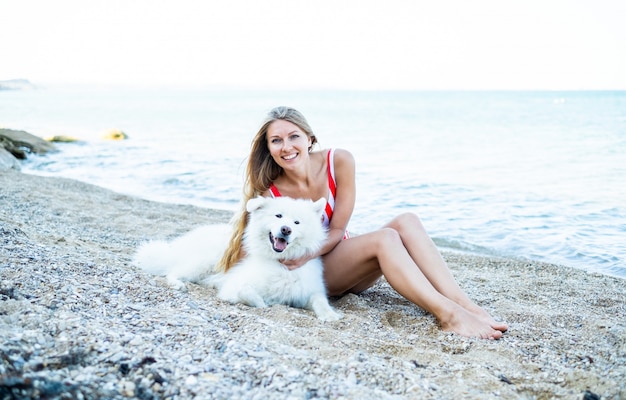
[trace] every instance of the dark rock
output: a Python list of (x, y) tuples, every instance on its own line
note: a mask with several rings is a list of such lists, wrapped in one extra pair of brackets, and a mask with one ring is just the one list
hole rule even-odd
[(0, 170), (7, 169), (20, 169), (17, 160), (21, 160), (26, 159), (29, 153), (41, 155), (51, 152), (58, 151), (55, 145), (39, 137), (24, 131), (5, 129), (0, 129)]
[(18, 300), (21, 298), (20, 297), (14, 287), (8, 288), (4, 288), (0, 287), (0, 300), (4, 300), (13, 299)]
[(600, 396), (588, 390), (586, 390), (583, 394), (583, 400), (600, 400)]
[(12, 153), (14, 152), (10, 149), (14, 149), (19, 154), (27, 152), (40, 155), (56, 151), (58, 150), (55, 145), (39, 137), (24, 131), (5, 129), (0, 129), (0, 141), (5, 149)]

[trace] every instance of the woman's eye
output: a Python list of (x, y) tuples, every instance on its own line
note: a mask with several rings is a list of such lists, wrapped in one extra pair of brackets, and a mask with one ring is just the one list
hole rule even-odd
[(275, 216), (278, 218), (282, 218), (282, 214), (276, 214)]
[(272, 144), (276, 144), (280, 143), (280, 139), (272, 139), (271, 142)]

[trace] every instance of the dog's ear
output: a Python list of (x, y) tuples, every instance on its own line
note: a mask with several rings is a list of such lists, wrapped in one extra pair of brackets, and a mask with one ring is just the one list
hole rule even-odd
[(265, 203), (267, 199), (265, 197), (259, 196), (260, 197), (253, 198), (249, 200), (246, 204), (246, 209), (248, 212), (252, 212), (262, 207)]
[(322, 197), (322, 198), (313, 203), (313, 205), (315, 212), (321, 215), (322, 215), (325, 209), (326, 205), (326, 199)]

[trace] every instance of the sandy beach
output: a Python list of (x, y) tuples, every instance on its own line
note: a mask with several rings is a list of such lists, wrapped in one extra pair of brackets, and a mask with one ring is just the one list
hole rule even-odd
[(564, 267), (533, 262), (481, 257), (444, 251), (444, 255), (463, 289), (479, 304), (510, 325), (510, 330), (498, 341), (465, 338), (441, 331), (435, 319), (394, 292), (384, 280), (363, 294), (330, 299), (345, 318), (336, 322), (320, 322), (312, 312), (281, 306), (260, 309), (228, 304), (216, 298), (214, 290), (188, 283), (188, 292), (174, 291), (160, 278), (147, 275), (130, 264), (132, 253), (142, 241), (175, 237), (201, 224), (228, 221), (231, 212), (146, 201), (68, 179), (41, 177), (8, 170), (0, 173), (0, 399), (37, 397), (56, 398), (90, 398), (343, 399), (621, 399), (626, 397), (626, 280)]

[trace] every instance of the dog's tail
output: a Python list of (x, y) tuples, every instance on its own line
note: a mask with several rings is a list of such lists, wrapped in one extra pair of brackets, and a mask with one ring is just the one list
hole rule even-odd
[(151, 274), (179, 278), (183, 280), (197, 281), (204, 275), (213, 271), (214, 266), (224, 252), (226, 243), (224, 238), (228, 238), (227, 231), (228, 225), (206, 225), (195, 229), (182, 236), (170, 241), (164, 241), (160, 240), (148, 242), (140, 246), (135, 253), (132, 261), (134, 265)]
[(171, 272), (171, 270), (175, 268), (177, 255), (174, 252), (171, 243), (161, 240), (156, 240), (140, 245), (133, 257), (133, 264), (137, 266), (146, 272), (155, 275), (166, 275)]

